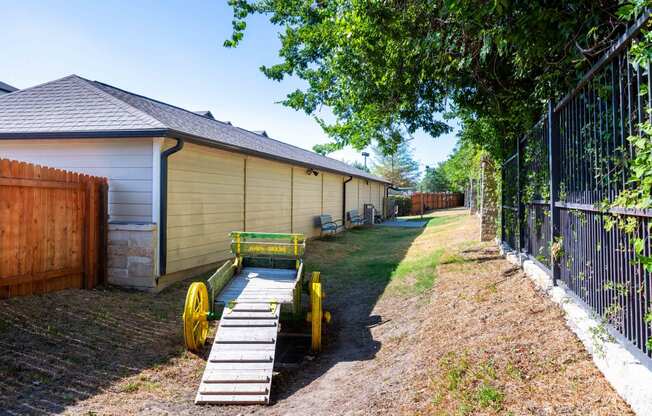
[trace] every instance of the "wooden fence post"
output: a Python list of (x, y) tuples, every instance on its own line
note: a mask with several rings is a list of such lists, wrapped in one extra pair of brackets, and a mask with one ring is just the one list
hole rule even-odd
[(422, 191), (420, 194), (420, 196), (421, 214), (419, 215), (423, 216), (424, 212), (424, 195)]
[(84, 278), (84, 282), (83, 287), (86, 289), (94, 287), (96, 256), (96, 246), (97, 236), (96, 232), (97, 222), (96, 218), (95, 183), (93, 179), (85, 175), (85, 197), (87, 201), (87, 206), (86, 219), (85, 223), (87, 228), (86, 232), (85, 247), (85, 255), (87, 258), (85, 263)]
[[(547, 117), (549, 168), (550, 192), (550, 213), (551, 217), (550, 226), (550, 245), (554, 244), (557, 238), (560, 234), (560, 221), (559, 208), (555, 206), (559, 196), (559, 185), (560, 165), (559, 161), (560, 151), (558, 118), (555, 113), (554, 109), (553, 100), (548, 100), (548, 113)], [(560, 273), (560, 269), (558, 264), (553, 257), (551, 249), (550, 261), (553, 283), (556, 287)]]
[(107, 284), (107, 271), (108, 263), (107, 265), (108, 253), (108, 191), (109, 187), (107, 178), (103, 178), (101, 184), (99, 214), (100, 214), (99, 221), (100, 242), (98, 270), (98, 283), (103, 284)]

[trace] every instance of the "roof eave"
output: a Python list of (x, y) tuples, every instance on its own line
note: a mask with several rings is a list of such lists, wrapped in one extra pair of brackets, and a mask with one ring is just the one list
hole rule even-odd
[(0, 140), (27, 140), (50, 139), (91, 139), (114, 138), (162, 137), (166, 137), (185, 140), (207, 146), (224, 150), (233, 151), (270, 160), (316, 169), (322, 171), (390, 184), (390, 182), (380, 178), (375, 178), (329, 168), (292, 159), (280, 157), (234, 145), (229, 145), (212, 140), (171, 129), (164, 129), (156, 128), (154, 129), (116, 130), (110, 131), (106, 130), (92, 131), (45, 132), (41, 131), (33, 132), (22, 132), (18, 133), (0, 132)]
[(24, 140), (29, 139), (51, 139), (104, 138), (123, 138), (146, 137), (161, 137), (169, 135), (169, 129), (164, 129), (157, 128), (153, 129), (117, 130), (108, 131), (104, 130), (88, 131), (75, 131), (47, 132), (43, 131), (14, 133), (10, 132), (0, 132), (0, 140), (5, 140), (20, 139)]
[(289, 164), (302, 166), (308, 168), (319, 169), (317, 170), (348, 176), (390, 184), (390, 182), (383, 179), (364, 176), (342, 171), (304, 162), (294, 159), (285, 158), (278, 156), (271, 155), (268, 153), (260, 152), (239, 146), (229, 145), (205, 138), (174, 130), (170, 130), (167, 137), (184, 140), (224, 150), (234, 151), (257, 157), (264, 159), (277, 161)]

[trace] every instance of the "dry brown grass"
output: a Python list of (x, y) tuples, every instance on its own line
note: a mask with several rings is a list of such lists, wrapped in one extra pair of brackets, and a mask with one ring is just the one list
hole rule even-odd
[(187, 353), (180, 342), (182, 338), (179, 317), (188, 283), (180, 283), (160, 294), (148, 294), (111, 289), (84, 290), (69, 290), (43, 295), (4, 300), (0, 304), (0, 414), (43, 414), (58, 413), (81, 414), (97, 411), (101, 414), (139, 413), (140, 406), (132, 407), (133, 402), (141, 403), (162, 398), (181, 401), (190, 400), (194, 395), (204, 361), (202, 357)]
[(528, 279), (501, 258), (491, 245), (477, 243), (478, 223), (460, 210), (439, 211), (429, 227), (423, 230), (366, 229), (354, 231), (337, 238), (309, 243), (308, 266), (321, 270), (327, 290), (327, 306), (335, 314), (324, 353), (305, 362), (296, 370), (282, 370), (274, 379), (271, 407), (202, 407), (192, 404), (208, 351), (198, 356), (183, 351), (179, 318), (188, 281), (155, 295), (112, 290), (70, 291), (0, 302), (0, 412), (22, 414), (58, 413), (112, 415), (147, 414), (381, 415), (392, 414), (451, 415), (623, 415), (632, 413), (601, 376), (575, 336), (565, 326), (561, 310), (536, 291)]
[(494, 244), (476, 244), (460, 252), (462, 260), (440, 266), (438, 280), (433, 289), (432, 299), (419, 334), (425, 342), (420, 342), (418, 358), (421, 376), (413, 386), (417, 394), (414, 405), (406, 408), (411, 413), (453, 415), (495, 415), (620, 415), (633, 414), (628, 406), (620, 399), (597, 369), (580, 342), (565, 325), (562, 310), (539, 292), (522, 272), (500, 258)]

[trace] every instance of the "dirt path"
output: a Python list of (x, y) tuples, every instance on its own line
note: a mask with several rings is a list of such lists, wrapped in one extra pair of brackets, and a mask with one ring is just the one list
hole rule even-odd
[(183, 351), (178, 320), (188, 282), (155, 295), (117, 291), (74, 291), (0, 302), (0, 414), (42, 414), (53, 413), (101, 415), (155, 414), (194, 415), (384, 415), (388, 414), (457, 415), (624, 415), (632, 413), (601, 376), (579, 342), (565, 326), (560, 310), (536, 291), (523, 274), (500, 257), (493, 245), (477, 243), (478, 225), (475, 219), (458, 210), (437, 212), (424, 230), (379, 228), (350, 231), (338, 238), (309, 242), (307, 269), (321, 269), (327, 292), (326, 303), (335, 316), (323, 354), (306, 358), (297, 369), (283, 369), (274, 379), (271, 406), (227, 407), (199, 407), (192, 403), (208, 352), (198, 356)]
[[(411, 243), (403, 262), (417, 261), (425, 252), (438, 257), (437, 278), (432, 289), (420, 293), (406, 292), (405, 287), (416, 283), (410, 274), (389, 282), (379, 299), (375, 301), (375, 288), (349, 282), (347, 295), (337, 297), (343, 317), (337, 341), (328, 352), (318, 359), (321, 369), (307, 368), (303, 377), (313, 382), (295, 390), (291, 384), (292, 396), (280, 399), (275, 406), (255, 412), (260, 414), (367, 415), (405, 414), (442, 415), (489, 414), (524, 415), (624, 415), (632, 413), (598, 371), (578, 340), (565, 326), (561, 310), (540, 294), (523, 274), (501, 258), (494, 245), (477, 243), (478, 225), (474, 218), (464, 217), (452, 223), (431, 226)], [(361, 313), (372, 303), (370, 314)], [(456, 215), (453, 210), (436, 215)]]
[[(415, 283), (414, 276), (404, 275), (394, 280), (389, 276), (380, 279), (357, 277), (352, 269), (353, 276), (342, 282), (327, 281), (334, 293), (330, 304), (335, 306), (336, 325), (333, 329), (338, 337), (329, 344), (327, 351), (318, 358), (317, 368), (308, 367), (288, 389), (293, 392), (291, 396), (279, 398), (275, 406), (269, 409), (261, 409), (260, 414), (283, 415), (292, 414), (332, 415), (336, 414), (351, 415), (391, 414), (405, 404), (411, 390), (409, 381), (416, 370), (417, 356), (416, 346), (419, 341), (415, 339), (424, 318), (424, 308), (428, 302), (424, 294), (410, 290)], [(433, 254), (446, 244), (459, 245), (473, 238), (474, 226), (458, 228), (460, 221), (452, 221), (438, 226), (434, 226), (423, 232), (415, 231), (414, 238), (410, 238), (405, 247), (400, 247), (400, 262), (410, 262), (427, 252)], [(376, 255), (365, 260), (369, 262), (382, 261), (389, 253), (383, 249), (383, 243), (381, 238), (376, 247), (366, 246), (367, 250), (379, 249)], [(456, 217), (461, 212), (447, 211), (437, 215)], [(386, 273), (381, 267), (377, 274)]]

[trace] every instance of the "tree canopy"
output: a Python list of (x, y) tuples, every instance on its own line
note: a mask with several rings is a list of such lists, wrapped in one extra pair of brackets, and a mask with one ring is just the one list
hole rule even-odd
[(396, 151), (390, 154), (385, 154), (382, 150), (377, 147), (373, 147), (374, 156), (372, 160), (372, 173), (382, 177), (393, 183), (393, 185), (403, 187), (410, 187), (416, 185), (419, 175), (419, 163), (413, 159), (412, 150), (407, 142), (402, 142), (398, 144)]
[(427, 168), (419, 187), (420, 190), (426, 192), (440, 192), (449, 191), (451, 187), (449, 179), (446, 175), (446, 173), (443, 169), (445, 162), (440, 162), (436, 167), (432, 168)]
[(368, 166), (367, 167), (364, 163), (357, 161), (349, 161), (343, 160), (344, 162), (353, 167), (364, 171), (370, 173), (371, 173), (371, 171)]
[(482, 155), (485, 153), (479, 146), (463, 135), (460, 139), (457, 145), (447, 160), (440, 163), (435, 167), (427, 170), (421, 183), (423, 190), (429, 192), (440, 192), (445, 191), (462, 192), (466, 189), (469, 179), (478, 179), (480, 176), (480, 164)]
[[(517, 2), (506, 0), (387, 0), (228, 0), (234, 10), (233, 35), (224, 45), (235, 47), (245, 35), (247, 17), (253, 14), (266, 14), (271, 22), (282, 28), (280, 61), (261, 68), (265, 75), (276, 81), (288, 76), (296, 76), (306, 81), (307, 87), (289, 92), (283, 103), (315, 117), (333, 140), (315, 149), (327, 152), (349, 145), (359, 149), (375, 142), (384, 153), (396, 152), (399, 143), (420, 129), (436, 137), (450, 130), (446, 123), (434, 117), (435, 113), (447, 112), (462, 119), (464, 129), (476, 129), (470, 139), (485, 147), (496, 157), (539, 117), (546, 99), (564, 94), (623, 30), (626, 25), (618, 18), (619, 0), (571, 0), (563, 2)], [(317, 111), (322, 106), (330, 107), (335, 117), (334, 123), (319, 118)]]

